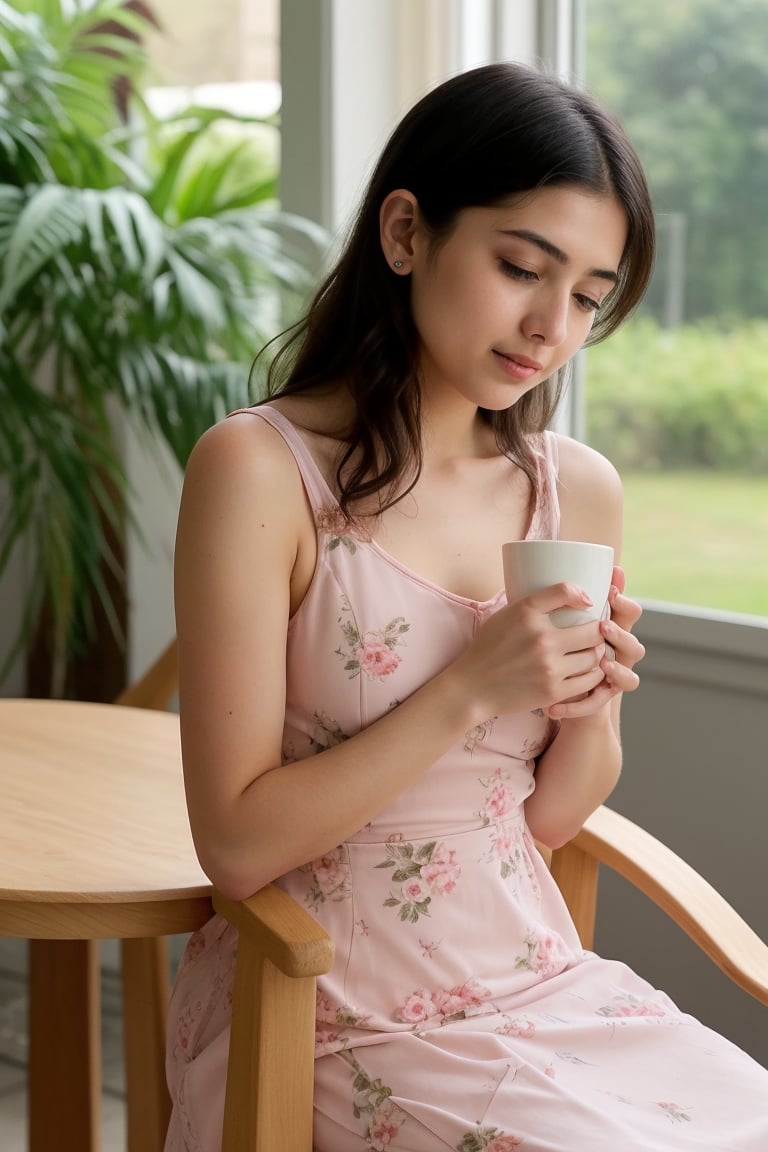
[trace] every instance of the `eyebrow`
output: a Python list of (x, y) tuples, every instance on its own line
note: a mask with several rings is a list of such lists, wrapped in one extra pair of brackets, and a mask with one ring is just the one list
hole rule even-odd
[[(567, 265), (570, 261), (566, 253), (537, 232), (524, 229), (499, 229), (502, 234), (512, 236), (533, 244), (546, 254), (550, 256), (562, 265)], [(588, 276), (607, 280), (615, 284), (618, 280), (618, 274), (613, 271), (594, 268), (587, 273)]]

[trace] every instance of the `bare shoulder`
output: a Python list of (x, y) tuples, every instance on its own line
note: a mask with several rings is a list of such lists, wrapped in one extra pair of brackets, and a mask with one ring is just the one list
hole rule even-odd
[(593, 540), (610, 544), (618, 549), (621, 538), (623, 511), (623, 492), (620, 477), (615, 467), (608, 459), (591, 447), (572, 438), (558, 434), (559, 470), (558, 482), (561, 513), (561, 533), (564, 538)]
[(253, 411), (245, 411), (227, 417), (211, 427), (201, 436), (190, 455), (186, 468), (185, 483), (203, 478), (207, 483), (222, 483), (228, 486), (242, 484), (249, 486), (255, 482), (266, 483), (269, 489), (280, 491), (286, 483), (300, 491), (300, 478), (293, 454), (282, 436), (271, 424), (255, 415)]
[[(292, 571), (302, 541), (308, 538), (312, 524), (302, 477), (290, 447), (274, 427), (251, 412), (232, 415), (209, 428), (197, 442), (188, 461), (183, 484), (176, 543), (177, 567), (186, 572), (192, 563), (198, 568), (205, 562), (226, 567), (237, 563), (243, 571), (255, 569), (266, 556), (271, 564), (279, 559), (280, 571)], [(201, 553), (200, 541), (206, 541), (205, 554)]]

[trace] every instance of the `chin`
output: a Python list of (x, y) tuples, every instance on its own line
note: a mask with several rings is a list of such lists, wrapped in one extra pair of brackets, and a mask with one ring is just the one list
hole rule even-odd
[(509, 388), (508, 386), (502, 390), (495, 391), (478, 398), (477, 403), (478, 408), (488, 412), (500, 412), (507, 411), (512, 408), (537, 385), (532, 385), (525, 387)]

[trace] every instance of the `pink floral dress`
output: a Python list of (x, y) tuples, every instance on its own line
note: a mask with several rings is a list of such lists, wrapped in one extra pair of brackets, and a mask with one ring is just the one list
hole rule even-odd
[[(554, 725), (538, 712), (487, 718), (353, 838), (277, 881), (324, 925), (336, 943), (336, 964), (318, 985), (315, 1105), (316, 1152), (512, 1152), (706, 1152), (768, 1152), (768, 1073), (744, 1053), (685, 1014), (625, 966), (583, 951), (563, 901), (525, 825), (523, 804), (534, 788), (534, 760), (554, 736)], [(344, 741), (399, 703), (461, 653), (485, 618), (505, 603), (503, 590), (484, 604), (451, 594), (403, 566), (379, 547), (363, 527), (348, 526), (298, 431), (274, 408), (250, 410), (281, 432), (295, 457), (316, 518), (320, 559), (308, 594), (289, 626), (284, 761), (298, 760)], [(219, 1152), (236, 934), (216, 916), (190, 939), (176, 980), (170, 1011), (168, 1070), (174, 1108), (165, 1152)], [(547, 433), (540, 440), (538, 497), (528, 536), (557, 537), (556, 436)]]

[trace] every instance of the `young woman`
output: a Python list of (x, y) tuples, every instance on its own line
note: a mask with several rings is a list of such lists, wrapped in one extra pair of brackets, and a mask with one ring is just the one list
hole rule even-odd
[[(459, 75), (425, 97), (404, 119), (386, 146), (341, 257), (271, 372), (270, 401), (219, 423), (202, 438), (189, 461), (177, 533), (176, 582), (183, 757), (191, 823), (202, 866), (221, 891), (238, 899), (274, 880), (315, 913), (336, 941), (336, 966), (318, 985), (315, 1109), (317, 1152), (434, 1152), (721, 1150), (764, 1152), (768, 1145), (768, 1074), (741, 1051), (684, 1014), (626, 967), (585, 952), (534, 842), (560, 846), (610, 793), (620, 771), (619, 700), (637, 686), (642, 647), (631, 631), (641, 612), (615, 568), (611, 620), (557, 630), (547, 613), (585, 602), (580, 588), (559, 584), (507, 606), (502, 588), (501, 545), (510, 539), (559, 537), (621, 545), (621, 485), (610, 463), (580, 443), (547, 431), (574, 352), (613, 331), (643, 296), (653, 260), (652, 211), (641, 167), (621, 128), (586, 95), (520, 66), (501, 63)], [(189, 942), (173, 993), (168, 1066), (174, 1107), (167, 1152), (220, 1148), (235, 932), (216, 917)]]

